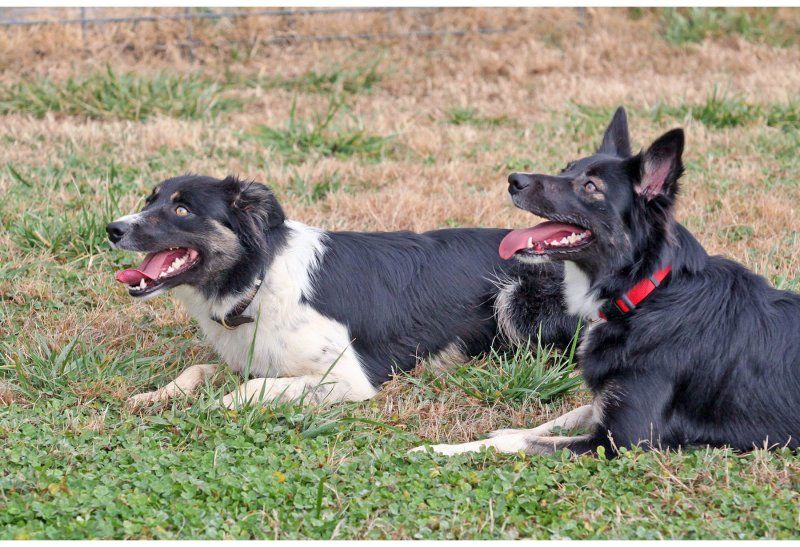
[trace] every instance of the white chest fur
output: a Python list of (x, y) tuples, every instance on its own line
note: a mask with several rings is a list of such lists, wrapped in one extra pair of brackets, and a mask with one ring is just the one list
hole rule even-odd
[[(175, 293), (199, 324), (207, 339), (230, 367), (239, 372), (249, 371), (254, 377), (285, 377), (329, 375), (346, 380), (354, 390), (374, 393), (374, 389), (364, 374), (360, 360), (352, 346), (350, 335), (345, 325), (322, 315), (301, 299), (312, 295), (311, 274), (318, 266), (325, 249), (323, 231), (287, 220), (290, 233), (286, 246), (271, 264), (253, 301), (244, 313), (258, 319), (256, 322), (242, 325), (231, 331), (213, 321), (212, 316), (222, 316), (235, 305), (238, 297), (229, 298), (224, 301), (209, 301), (193, 288), (184, 286), (176, 288)], [(252, 360), (247, 360), (252, 345)]]
[(564, 266), (565, 268), (564, 273), (563, 292), (565, 304), (569, 313), (588, 320), (597, 320), (599, 317), (598, 312), (604, 301), (596, 299), (594, 295), (590, 294), (590, 281), (586, 273), (582, 270), (572, 261), (565, 261)]

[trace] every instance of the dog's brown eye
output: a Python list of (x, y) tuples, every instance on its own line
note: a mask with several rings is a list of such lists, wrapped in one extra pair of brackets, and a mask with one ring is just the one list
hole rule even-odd
[(589, 181), (585, 183), (584, 188), (589, 192), (593, 192), (597, 191), (597, 189), (596, 184), (591, 181)]
[(175, 210), (175, 213), (179, 216), (183, 217), (188, 215), (189, 213), (188, 209), (182, 206), (178, 206)]

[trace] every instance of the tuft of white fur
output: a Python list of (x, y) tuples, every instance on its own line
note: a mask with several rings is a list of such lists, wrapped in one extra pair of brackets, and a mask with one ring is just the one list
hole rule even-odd
[(429, 358), (426, 363), (430, 370), (436, 371), (440, 372), (450, 370), (458, 365), (467, 362), (468, 358), (464, 349), (463, 340), (457, 339), (450, 343), (437, 353)]
[(514, 259), (515, 259), (521, 262), (534, 265), (543, 264), (551, 262), (550, 258), (546, 255), (539, 255), (523, 253), (514, 255)]
[(508, 278), (504, 280), (499, 279), (494, 283), (498, 290), (497, 296), (495, 300), (494, 312), (500, 333), (508, 339), (511, 343), (518, 344), (524, 343), (525, 339), (518, 329), (512, 314), (512, 307), (511, 305), (514, 294), (519, 284), (519, 281)]
[[(289, 235), (285, 246), (272, 262), (252, 302), (243, 313), (257, 318), (256, 322), (242, 325), (231, 331), (212, 320), (212, 316), (223, 317), (239, 300), (242, 295), (234, 295), (221, 300), (208, 300), (196, 289), (186, 286), (176, 287), (175, 293), (199, 324), (205, 336), (228, 365), (235, 371), (261, 378), (303, 377), (303, 384), (312, 387), (314, 383), (336, 383), (335, 400), (362, 400), (372, 397), (377, 391), (372, 385), (364, 371), (360, 358), (352, 346), (352, 339), (345, 325), (322, 315), (302, 300), (313, 296), (312, 275), (319, 265), (325, 250), (326, 232), (294, 221), (286, 221)], [(248, 354), (255, 335), (252, 363), (248, 363)]]
[(603, 300), (598, 300), (590, 291), (590, 281), (588, 275), (575, 263), (571, 261), (564, 261), (564, 279), (562, 288), (565, 304), (569, 313), (583, 318), (589, 320), (595, 320), (599, 319), (599, 311), (604, 302)]
[(140, 223), (143, 217), (141, 213), (134, 213), (132, 214), (125, 215), (119, 218), (114, 221), (116, 223), (124, 223), (130, 226), (136, 225)]

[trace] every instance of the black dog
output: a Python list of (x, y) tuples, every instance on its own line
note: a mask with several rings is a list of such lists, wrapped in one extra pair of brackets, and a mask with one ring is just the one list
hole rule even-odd
[[(529, 262), (565, 261), (565, 295), (570, 310), (591, 322), (582, 342), (581, 359), (582, 373), (596, 401), (533, 430), (498, 432), (488, 441), (436, 448), (443, 453), (456, 453), (490, 445), (502, 451), (550, 452), (561, 447), (577, 453), (637, 445), (647, 448), (670, 448), (696, 446), (729, 447), (742, 451), (760, 447), (798, 447), (800, 427), (800, 296), (771, 288), (766, 281), (733, 261), (707, 254), (694, 237), (672, 217), (681, 174), (684, 134), (680, 128), (667, 132), (642, 153), (632, 156), (625, 112), (621, 107), (615, 114), (595, 155), (572, 162), (557, 176), (518, 173), (509, 176), (510, 192), (516, 206), (549, 220), (535, 227), (511, 232), (501, 244), (501, 254)], [(555, 426), (589, 428), (591, 433), (578, 437), (547, 437)]]
[[(537, 335), (540, 327), (544, 344), (567, 345), (577, 328), (577, 318), (565, 315), (560, 292), (562, 269), (553, 265), (532, 268), (499, 258), (497, 248), (508, 229), (450, 229), (418, 234), (407, 232), (379, 233), (330, 232), (288, 220), (274, 195), (266, 186), (229, 177), (223, 180), (199, 176), (181, 176), (164, 181), (154, 189), (141, 212), (118, 219), (107, 227), (114, 247), (149, 253), (140, 267), (116, 273), (133, 297), (150, 297), (173, 288), (221, 356), (234, 370), (256, 377), (222, 400), (227, 407), (252, 398), (296, 400), (310, 394), (315, 401), (362, 400), (373, 396), (394, 371), (410, 371), (419, 359), (464, 360), (487, 351), (498, 334), (498, 323), (508, 325), (508, 338), (519, 339)], [(154, 392), (137, 395), (131, 403), (151, 402), (194, 390), (217, 366), (200, 364), (184, 371), (173, 383)]]

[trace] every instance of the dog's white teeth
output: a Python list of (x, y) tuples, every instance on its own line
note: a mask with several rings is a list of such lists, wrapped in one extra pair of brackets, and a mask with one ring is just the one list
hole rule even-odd
[(139, 289), (145, 289), (147, 285), (146, 286), (146, 282), (144, 278), (142, 278), (138, 286)]
[(188, 254), (174, 260), (165, 271), (160, 274), (159, 278), (161, 278), (178, 271), (186, 264), (189, 260)]
[(527, 242), (527, 248), (532, 248), (533, 246), (533, 242), (532, 237), (529, 237), (528, 241)]

